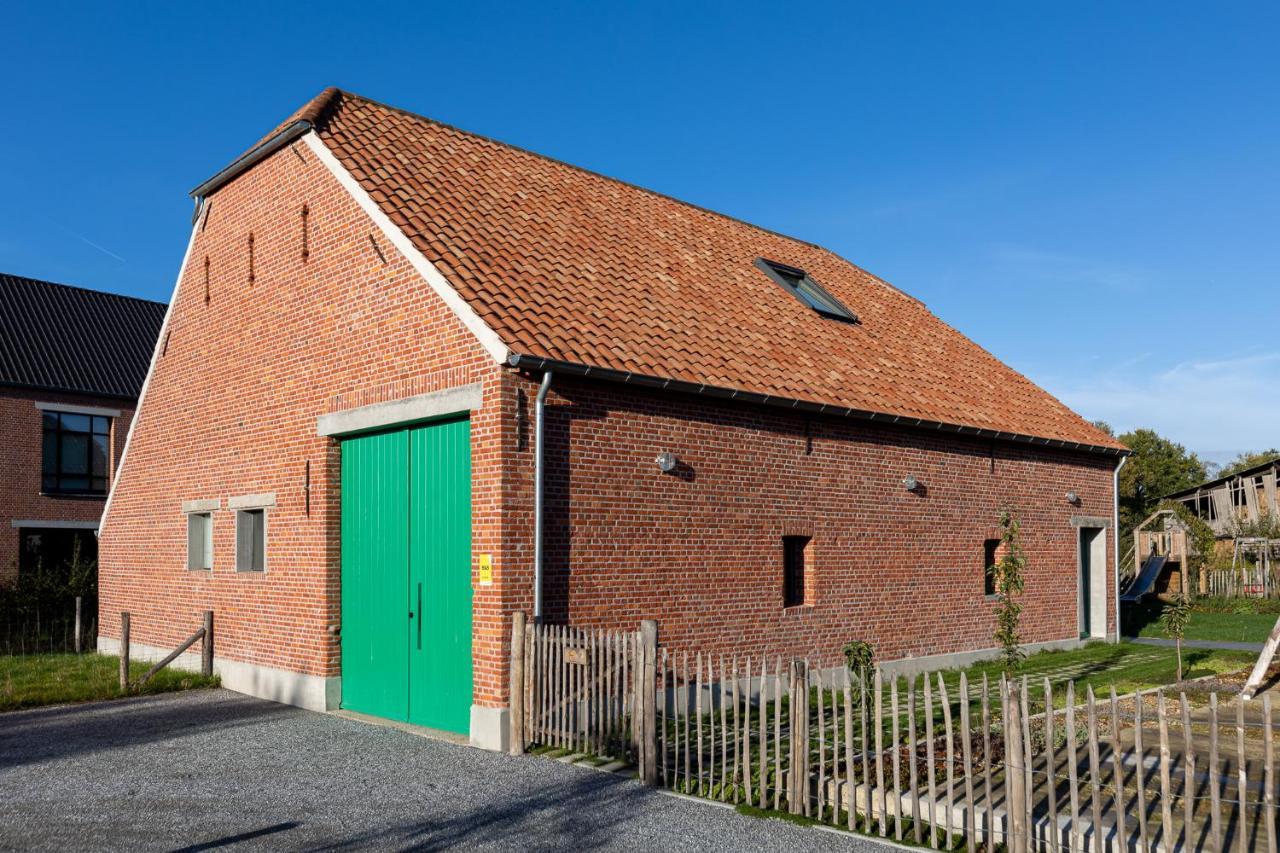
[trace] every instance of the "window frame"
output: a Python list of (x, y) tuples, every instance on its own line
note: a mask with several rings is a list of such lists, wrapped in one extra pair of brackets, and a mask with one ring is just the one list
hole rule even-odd
[[(241, 574), (258, 575), (267, 573), (268, 563), (267, 557), (268, 529), (269, 523), (268, 518), (270, 506), (240, 506), (235, 508), (235, 571)], [(249, 554), (250, 565), (245, 566), (242, 561), (242, 551), (241, 544), (242, 528), (241, 519), (259, 513), (261, 517), (261, 565), (257, 567), (252, 566), (252, 549)]]
[(982, 571), (984, 597), (993, 598), (998, 595), (998, 586), (995, 567), (999, 564), (1002, 539), (995, 537), (984, 538), (983, 547), (983, 563)]
[[(845, 323), (854, 324), (860, 323), (858, 316), (804, 270), (787, 264), (760, 257), (755, 260), (755, 265), (780, 287), (803, 305), (823, 317)], [(801, 284), (795, 285), (788, 281), (788, 277), (799, 279)], [(801, 287), (811, 291), (812, 295), (803, 291)]]
[[(115, 416), (104, 411), (67, 409), (49, 406), (40, 408), (41, 420), (41, 449), (40, 494), (67, 496), (105, 497), (110, 489), (112, 469), (112, 439)], [(83, 436), (85, 440), (85, 473), (81, 475), (63, 471), (64, 436)], [(103, 468), (100, 474), (94, 473), (94, 455), (95, 439), (103, 439)], [(71, 429), (64, 423), (66, 418), (84, 418), (88, 421), (87, 429)], [(83, 487), (63, 486), (66, 480), (83, 480), (88, 484)], [(51, 463), (49, 456), (51, 448), (53, 457)], [(52, 449), (48, 444), (52, 436)], [(100, 488), (94, 486), (100, 482)]]
[[(214, 564), (214, 539), (213, 535), (214, 521), (214, 511), (209, 509), (186, 511), (187, 529), (186, 545), (187, 551), (186, 567), (188, 571), (203, 571), (212, 572)], [(191, 549), (192, 537), (192, 525), (194, 517), (200, 517), (206, 520), (203, 546), (206, 565), (200, 566), (193, 565)]]
[[(809, 573), (811, 557), (810, 549), (813, 539), (811, 535), (789, 534), (782, 536), (782, 572), (783, 576), (782, 591), (783, 609), (791, 609), (813, 605)], [(793, 563), (794, 555), (797, 549), (799, 554), (799, 564), (797, 568)], [(794, 587), (798, 580), (798, 590)]]

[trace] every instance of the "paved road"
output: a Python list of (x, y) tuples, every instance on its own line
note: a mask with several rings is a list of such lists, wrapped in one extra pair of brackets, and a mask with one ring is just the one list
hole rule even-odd
[(889, 850), (873, 842), (776, 821), (748, 818), (729, 810), (660, 794), (617, 776), (529, 757), (513, 758), (428, 739), (394, 729), (256, 700), (221, 689), (0, 715), (0, 850), (245, 850), (488, 849), (733, 850)]

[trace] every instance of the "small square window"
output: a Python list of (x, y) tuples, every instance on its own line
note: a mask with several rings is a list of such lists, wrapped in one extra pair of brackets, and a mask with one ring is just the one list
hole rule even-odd
[(236, 570), (243, 572), (264, 572), (265, 566), (266, 510), (261, 508), (238, 510), (236, 514)]
[(993, 596), (997, 594), (997, 575), (996, 566), (1000, 558), (1001, 546), (1002, 542), (999, 538), (984, 540), (984, 561), (983, 565), (984, 589), (984, 595)]
[(187, 570), (211, 570), (213, 563), (213, 534), (212, 514), (208, 512), (196, 512), (187, 514)]
[(784, 575), (784, 607), (794, 607), (806, 604), (806, 575), (808, 548), (811, 538), (806, 536), (783, 536)]
[(100, 495), (107, 493), (109, 472), (110, 450), (109, 442), (111, 419), (104, 416), (45, 410), (42, 416), (42, 446), (41, 491), (52, 494), (62, 493)]
[(826, 317), (856, 324), (858, 318), (837, 299), (803, 270), (798, 268), (761, 258), (756, 261), (756, 266), (789, 293), (818, 313)]

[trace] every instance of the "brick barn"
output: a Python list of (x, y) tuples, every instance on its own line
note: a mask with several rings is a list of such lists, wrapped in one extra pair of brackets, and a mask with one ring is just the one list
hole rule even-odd
[(59, 574), (75, 554), (88, 563), (97, 555), (95, 535), (165, 311), (163, 304), (0, 272), (0, 434), (5, 438), (0, 453), (0, 587), (39, 567)]
[(1124, 448), (935, 316), (919, 301), (821, 247), (331, 88), (198, 188), (192, 234), (101, 536), (101, 646), (112, 648), (121, 610), (131, 612), (134, 654), (161, 655), (189, 634), (206, 608), (217, 612), (217, 667), (227, 687), (320, 710), (341, 707), (470, 735), (471, 743), (496, 749), (504, 739), (510, 614), (519, 609), (554, 623), (629, 627), (653, 617), (668, 648), (802, 654), (834, 663), (848, 640), (872, 641), (880, 659), (956, 660), (991, 647), (994, 622), (985, 569), (1002, 506), (1018, 511), (1030, 560), (1023, 626), (1028, 643), (1068, 644), (1114, 634), (1114, 475)]

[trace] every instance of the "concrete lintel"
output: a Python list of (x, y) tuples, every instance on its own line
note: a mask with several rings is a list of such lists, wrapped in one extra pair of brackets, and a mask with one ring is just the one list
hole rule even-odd
[(55, 403), (35, 401), (35, 408), (42, 411), (49, 411), (73, 414), (93, 415), (109, 417), (118, 417), (122, 414), (122, 410), (118, 409), (77, 405), (73, 404)]
[[(220, 676), (223, 688), (257, 697), (314, 711), (327, 711), (336, 709), (340, 701), (341, 679), (300, 673), (214, 656), (214, 672)], [(131, 659), (148, 662), (157, 662), (173, 650), (132, 642), (130, 648)], [(197, 651), (183, 653), (169, 666), (188, 671), (200, 671), (201, 659), (197, 644)], [(98, 637), (98, 652), (104, 654), (118, 654), (120, 646), (118, 638)]]
[(481, 706), (472, 704), (470, 716), (470, 745), (491, 751), (506, 752), (509, 746), (510, 711), (505, 707), (498, 708)]
[(268, 507), (273, 507), (276, 503), (276, 497), (274, 493), (259, 493), (232, 497), (228, 499), (228, 510), (241, 509), (248, 509)]
[(1108, 517), (1076, 515), (1071, 517), (1071, 526), (1078, 528), (1110, 528), (1112, 525), (1112, 519)]
[(221, 501), (217, 498), (212, 499), (201, 499), (184, 501), (182, 505), (182, 511), (185, 513), (193, 513), (217, 511), (221, 506)]
[(87, 530), (97, 530), (99, 526), (99, 521), (53, 520), (25, 519), (13, 519), (10, 524), (14, 528), (74, 529)]
[(355, 433), (433, 418), (479, 410), (482, 402), (482, 383), (474, 383), (467, 385), (323, 415), (317, 419), (317, 435), (332, 436)]

